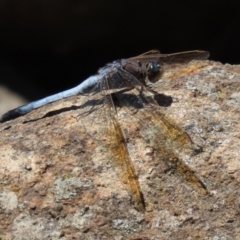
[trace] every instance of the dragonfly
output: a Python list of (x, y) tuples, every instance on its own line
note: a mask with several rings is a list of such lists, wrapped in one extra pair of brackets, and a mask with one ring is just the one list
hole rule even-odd
[(81, 96), (80, 100), (79, 118), (83, 120), (86, 115), (92, 116), (93, 112), (98, 112), (94, 117), (93, 122), (99, 123), (101, 129), (99, 133), (107, 149), (107, 156), (110, 160), (121, 181), (125, 187), (130, 197), (135, 208), (140, 211), (145, 211), (145, 205), (144, 196), (141, 189), (136, 172), (129, 153), (126, 137), (122, 128), (119, 116), (119, 109), (125, 108), (130, 117), (134, 121), (138, 122), (139, 126), (143, 129), (142, 134), (150, 136), (152, 144), (156, 153), (160, 155), (162, 160), (174, 167), (175, 171), (193, 188), (202, 193), (206, 193), (206, 187), (202, 181), (196, 176), (192, 169), (179, 158), (177, 154), (178, 149), (188, 148), (192, 143), (190, 136), (172, 119), (167, 116), (162, 110), (156, 98), (157, 94), (149, 85), (160, 80), (166, 65), (189, 63), (192, 60), (206, 60), (209, 56), (209, 52), (197, 50), (170, 54), (161, 54), (159, 50), (152, 50), (137, 56), (114, 61), (99, 69), (96, 75), (91, 76), (77, 86), (73, 88), (11, 110), (3, 115), (0, 119), (2, 123), (24, 115), (47, 104), (76, 95)]

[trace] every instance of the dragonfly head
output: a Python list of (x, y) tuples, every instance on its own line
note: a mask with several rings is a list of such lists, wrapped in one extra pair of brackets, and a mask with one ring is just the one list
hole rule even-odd
[(156, 61), (149, 61), (146, 65), (146, 76), (150, 82), (154, 83), (158, 81), (160, 77), (162, 72), (161, 69), (161, 68), (158, 62)]

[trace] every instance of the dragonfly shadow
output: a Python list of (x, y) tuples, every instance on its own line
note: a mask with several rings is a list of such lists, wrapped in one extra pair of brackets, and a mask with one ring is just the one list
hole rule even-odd
[[(149, 97), (149, 98), (145, 96), (140, 96), (132, 94), (127, 94), (125, 93), (123, 98), (118, 96), (119, 95), (112, 94), (112, 98), (115, 106), (120, 107), (129, 107), (129, 106), (136, 109), (140, 109), (144, 108), (144, 104), (148, 104), (153, 102), (154, 99), (155, 103), (161, 107), (170, 107), (173, 102), (173, 98), (170, 96), (169, 96), (162, 94), (154, 94), (154, 96)], [(124, 101), (120, 100), (123, 99), (124, 99)]]
[(23, 122), (23, 124), (30, 122), (34, 122), (39, 120), (42, 119), (50, 117), (61, 114), (61, 113), (68, 112), (72, 110), (76, 110), (84, 108), (88, 106), (92, 106), (92, 110), (90, 110), (86, 113), (90, 114), (93, 111), (95, 107), (102, 104), (102, 101), (100, 100), (96, 100), (90, 99), (92, 100), (89, 100), (85, 103), (83, 105), (79, 106), (72, 105), (72, 106), (59, 109), (51, 111), (50, 111), (41, 117), (39, 118), (28, 120)]
[(170, 96), (169, 96), (162, 94), (156, 94), (154, 95), (154, 99), (158, 104), (158, 105), (163, 107), (167, 107), (171, 106), (171, 105), (173, 102), (173, 98)]
[(23, 121), (23, 124), (30, 123), (28, 122), (33, 122), (46, 118), (54, 116), (60, 114), (64, 112), (67, 112), (71, 110), (75, 110), (79, 108), (80, 107), (74, 106), (70, 106), (72, 107), (62, 108), (57, 110), (51, 111), (47, 113), (41, 117), (33, 119)]
[[(89, 110), (80, 114), (80, 116), (82, 115), (86, 116), (99, 109), (102, 105), (104, 101), (104, 97), (101, 99), (96, 100), (94, 99), (90, 99), (80, 106), (76, 106), (74, 105), (70, 107), (67, 107), (56, 110), (51, 111), (42, 116), (42, 117), (35, 119), (28, 120), (23, 122), (23, 124), (30, 122), (38, 121), (38, 120), (50, 117), (61, 114), (61, 113), (68, 112), (72, 110), (76, 110), (81, 109), (88, 108)], [(139, 103), (139, 96), (138, 96), (131, 94), (126, 94), (125, 92), (124, 96), (127, 100), (127, 103), (119, 100), (116, 94), (111, 94), (113, 101), (115, 106), (118, 107), (130, 106), (136, 109), (140, 109), (143, 108), (143, 105)], [(163, 94), (155, 94), (153, 98), (157, 103), (159, 106), (164, 107), (168, 107), (172, 105), (173, 100), (171, 96), (167, 96)], [(146, 99), (148, 98), (144, 97), (145, 101), (148, 100)]]

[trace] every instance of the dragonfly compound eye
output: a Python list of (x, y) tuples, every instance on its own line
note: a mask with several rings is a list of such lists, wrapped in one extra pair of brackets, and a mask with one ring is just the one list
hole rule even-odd
[(147, 76), (149, 81), (153, 83), (157, 82), (159, 80), (161, 73), (161, 69), (159, 63), (156, 61), (151, 61), (147, 63), (146, 68), (146, 76)]

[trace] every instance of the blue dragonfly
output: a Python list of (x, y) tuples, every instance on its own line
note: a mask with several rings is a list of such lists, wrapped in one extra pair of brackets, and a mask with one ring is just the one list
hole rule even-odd
[[(120, 179), (125, 186), (129, 194), (136, 209), (143, 212), (145, 208), (144, 198), (132, 163), (127, 146), (127, 142), (122, 130), (120, 121), (118, 119), (116, 103), (121, 106), (125, 106), (136, 109), (135, 111), (130, 111), (134, 119), (138, 119), (140, 126), (144, 129), (150, 129), (155, 135), (153, 139), (158, 154), (163, 156), (164, 161), (170, 161), (170, 165), (174, 165), (176, 172), (180, 173), (187, 182), (201, 192), (206, 192), (206, 188), (204, 184), (184, 162), (176, 156), (174, 148), (185, 147), (191, 145), (191, 139), (175, 122), (163, 113), (155, 97), (159, 94), (149, 87), (149, 83), (156, 83), (160, 78), (164, 71), (164, 66), (179, 63), (186, 63), (192, 60), (206, 60), (210, 54), (206, 51), (199, 51), (199, 50), (169, 54), (162, 54), (157, 50), (152, 50), (138, 56), (111, 62), (98, 70), (97, 74), (88, 78), (76, 87), (19, 107), (6, 113), (0, 118), (0, 122), (5, 122), (24, 115), (47, 104), (76, 95), (81, 95), (84, 99), (97, 100), (103, 107), (93, 107), (95, 111), (99, 111), (98, 117), (108, 120), (104, 122), (104, 129), (103, 138), (110, 138), (108, 147), (109, 155), (118, 174)], [(159, 143), (164, 144), (171, 141), (172, 151), (163, 147), (158, 147)], [(81, 114), (86, 105), (86, 113), (89, 109), (84, 102), (82, 106)], [(100, 94), (102, 99), (95, 97)], [(125, 93), (131, 92), (130, 95)], [(153, 96), (149, 97), (149, 93)]]

